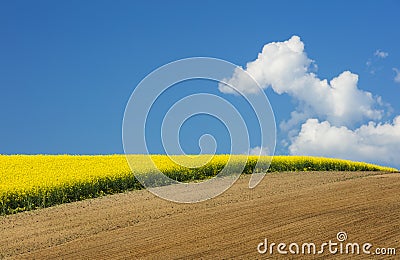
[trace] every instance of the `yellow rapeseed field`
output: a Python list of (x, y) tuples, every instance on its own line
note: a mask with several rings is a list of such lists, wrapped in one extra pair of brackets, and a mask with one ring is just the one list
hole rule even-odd
[[(259, 172), (267, 169), (272, 157), (263, 157), (239, 155), (227, 155), (177, 156), (170, 157), (163, 155), (128, 155), (129, 165), (125, 155), (98, 155), (94, 156), (80, 155), (0, 155), (0, 214), (7, 214), (65, 203), (133, 189), (139, 189), (143, 187), (134, 176), (140, 174), (146, 182), (146, 186), (165, 185), (169, 183), (156, 183), (157, 168), (173, 180), (182, 181), (200, 180), (215, 176), (222, 170), (228, 161), (232, 162), (229, 172), (239, 171), (240, 165), (245, 166), (242, 173), (251, 173), (255, 170)], [(327, 171), (331, 170), (344, 171), (383, 171), (390, 172), (397, 171), (396, 169), (358, 162), (344, 160), (299, 156), (274, 156), (269, 171)], [(257, 169), (254, 169), (258, 160)]]

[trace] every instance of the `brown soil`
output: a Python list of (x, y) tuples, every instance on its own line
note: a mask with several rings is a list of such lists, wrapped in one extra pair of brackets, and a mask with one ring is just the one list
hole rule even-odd
[[(308, 173), (275, 173), (267, 175), (255, 189), (248, 189), (249, 176), (243, 176), (225, 193), (213, 199), (198, 204), (180, 204), (162, 200), (145, 190), (135, 191), (43, 209), (35, 211), (0, 217), (0, 257), (35, 259), (46, 258), (78, 259), (99, 258), (153, 258), (210, 258), (274, 258), (279, 256), (275, 247), (272, 256), (268, 252), (262, 255), (257, 252), (257, 245), (267, 238), (269, 242), (299, 243), (312, 242), (318, 246), (322, 243), (331, 240), (337, 243), (336, 234), (340, 231), (345, 231), (348, 236), (346, 242), (369, 243), (373, 244), (372, 252), (376, 247), (392, 247), (397, 249), (397, 256), (387, 256), (386, 259), (395, 259), (400, 253), (400, 174), (392, 174), (365, 172), (310, 172)], [(297, 258), (354, 258), (356, 255), (330, 254), (326, 247), (325, 253), (318, 255), (298, 255)], [(364, 259), (371, 256), (360, 254), (357, 258)], [(282, 256), (295, 258), (295, 255)]]

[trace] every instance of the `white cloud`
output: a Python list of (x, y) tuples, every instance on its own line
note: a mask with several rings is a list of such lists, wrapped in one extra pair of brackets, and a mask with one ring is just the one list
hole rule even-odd
[(370, 74), (374, 75), (383, 70), (384, 67), (381, 60), (382, 60), (389, 56), (389, 53), (378, 49), (374, 52), (372, 57), (368, 59), (367, 63), (366, 61), (367, 70), (368, 70)]
[[(370, 92), (363, 91), (358, 88), (358, 75), (345, 71), (330, 81), (324, 79), (320, 80), (314, 72), (310, 72), (316, 68), (312, 59), (308, 58), (304, 50), (304, 44), (298, 36), (293, 36), (289, 40), (282, 42), (274, 42), (266, 44), (258, 55), (257, 59), (248, 63), (245, 70), (256, 79), (263, 89), (271, 86), (274, 91), (279, 94), (287, 93), (298, 101), (297, 113), (302, 116), (293, 117), (285, 124), (288, 126), (300, 123), (296, 118), (307, 118), (315, 116), (324, 120), (328, 120), (335, 125), (352, 125), (365, 119), (381, 119), (383, 111), (375, 109), (376, 100)], [(238, 68), (230, 79), (225, 79), (227, 83), (233, 85), (244, 92), (250, 93), (254, 93), (258, 90), (239, 68)], [(226, 93), (233, 93), (232, 89), (223, 84), (219, 84), (219, 91)]]
[(256, 147), (249, 149), (249, 150), (248, 154), (251, 155), (271, 155), (271, 154), (268, 148), (267, 147), (263, 147), (257, 146)]
[(400, 116), (397, 116), (392, 123), (378, 124), (371, 122), (354, 130), (351, 130), (344, 126), (340, 127), (332, 126), (328, 121), (320, 122), (316, 119), (309, 119), (302, 125), (301, 130), (298, 136), (292, 139), (292, 143), (289, 147), (289, 153), (294, 154), (333, 157), (338, 157), (352, 160), (365, 161), (390, 165), (400, 166), (399, 156), (400, 154)]
[(393, 70), (395, 73), (394, 81), (397, 83), (400, 83), (400, 70), (396, 68), (393, 68)]
[(383, 58), (381, 59), (388, 57), (389, 53), (388, 55), (388, 52), (385, 52), (380, 50), (376, 50), (374, 54), (374, 56), (378, 57), (379, 58)]
[[(288, 136), (281, 141), (291, 154), (334, 157), (392, 165), (400, 167), (398, 159), (400, 152), (400, 116), (396, 117), (391, 123), (375, 123), (392, 111), (390, 105), (383, 102), (380, 96), (374, 96), (369, 92), (361, 90), (358, 86), (358, 75), (346, 70), (330, 80), (318, 78), (316, 71), (318, 67), (307, 55), (304, 50), (304, 44), (298, 36), (293, 36), (289, 40), (281, 42), (274, 42), (266, 44), (255, 60), (247, 63), (244, 70), (249, 73), (243, 73), (242, 68), (237, 68), (232, 77), (225, 80), (229, 85), (233, 85), (241, 91), (249, 93), (256, 93), (258, 89), (248, 75), (249, 74), (265, 89), (269, 87), (278, 94), (287, 94), (297, 101), (297, 108), (292, 112), (289, 120), (280, 122), (280, 128)], [(385, 59), (389, 54), (378, 49), (374, 54), (373, 60)], [(232, 89), (226, 85), (220, 83), (219, 90), (224, 93), (235, 93)], [(249, 150), (251, 154), (262, 154), (262, 148), (256, 147)], [(394, 81), (400, 82), (400, 72), (397, 68), (393, 68), (396, 74)], [(371, 70), (376, 71), (371, 58), (366, 64)], [(369, 123), (359, 126), (367, 120), (374, 120)]]

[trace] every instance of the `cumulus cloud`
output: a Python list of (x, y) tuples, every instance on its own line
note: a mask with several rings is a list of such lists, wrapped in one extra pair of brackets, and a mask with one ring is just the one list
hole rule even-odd
[[(373, 96), (370, 92), (364, 91), (358, 87), (358, 75), (346, 70), (329, 80), (319, 78), (317, 74), (317, 67), (314, 61), (309, 58), (304, 50), (304, 44), (298, 36), (293, 36), (289, 40), (281, 42), (274, 42), (266, 44), (255, 60), (247, 63), (245, 69), (237, 68), (231, 77), (223, 80), (228, 84), (219, 84), (219, 90), (224, 93), (237, 94), (227, 85), (233, 85), (239, 90), (248, 93), (256, 93), (260, 90), (255, 86), (253, 80), (247, 75), (251, 75), (260, 85), (263, 89), (270, 88), (278, 94), (287, 94), (295, 100), (297, 105), (289, 120), (280, 122), (280, 128), (288, 136), (280, 142), (287, 148), (289, 153), (295, 155), (306, 155), (334, 157), (392, 165), (396, 167), (400, 167), (398, 159), (400, 152), (400, 115), (391, 122), (385, 123), (377, 123), (392, 110), (390, 105), (383, 102), (380, 96)], [(381, 50), (377, 50), (372, 58), (376, 61), (386, 58), (389, 54)], [(255, 147), (249, 150), (249, 154), (268, 154), (268, 150), (264, 151), (262, 147)], [(400, 83), (400, 69), (394, 68), (395, 76), (394, 81)], [(373, 69), (373, 61), (369, 60), (366, 65)], [(369, 120), (369, 124), (362, 124)]]
[(399, 158), (400, 150), (400, 116), (397, 116), (391, 123), (379, 124), (371, 122), (356, 129), (352, 130), (344, 126), (340, 127), (333, 126), (327, 121), (319, 122), (319, 119), (308, 119), (302, 126), (299, 135), (292, 139), (292, 143), (289, 147), (289, 152), (294, 155), (310, 155), (315, 156), (338, 157), (352, 160), (363, 161), (400, 166)]
[(368, 59), (367, 63), (366, 61), (367, 70), (368, 70), (370, 74), (374, 75), (380, 71), (382, 71), (384, 67), (381, 60), (382, 60), (388, 57), (389, 55), (389, 53), (379, 49), (374, 52), (372, 57)]
[[(377, 100), (370, 92), (363, 91), (358, 88), (358, 75), (354, 74), (349, 71), (345, 71), (336, 77), (329, 81), (326, 79), (321, 79), (312, 71), (317, 68), (313, 60), (309, 59), (304, 50), (304, 44), (298, 36), (293, 36), (289, 40), (282, 42), (274, 42), (266, 44), (258, 55), (256, 60), (247, 63), (245, 71), (249, 73), (263, 88), (271, 87), (278, 94), (287, 94), (294, 98), (298, 103), (297, 112), (288, 122), (284, 122), (285, 127), (288, 128), (299, 123), (303, 118), (317, 117), (328, 121), (337, 126), (346, 125), (352, 125), (365, 119), (379, 119), (383, 116), (383, 111), (376, 108)], [(230, 78), (224, 80), (229, 84), (234, 86), (241, 91), (249, 93), (256, 93), (257, 89), (239, 67)], [(234, 93), (234, 91), (226, 85), (220, 83), (219, 90), (224, 93)]]
[(380, 50), (376, 50), (374, 54), (374, 56), (378, 57), (379, 58), (383, 58), (381, 59), (388, 57), (389, 53), (388, 55), (388, 52), (385, 52)]
[(394, 81), (397, 83), (400, 83), (400, 70), (396, 68), (393, 68), (393, 70), (395, 73)]
[(257, 146), (256, 147), (252, 147), (254, 148), (249, 149), (248, 154), (251, 155), (271, 155), (271, 154), (268, 148), (267, 147), (263, 147)]

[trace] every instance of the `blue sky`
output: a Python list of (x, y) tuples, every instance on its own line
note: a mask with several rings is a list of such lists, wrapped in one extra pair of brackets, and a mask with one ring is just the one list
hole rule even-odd
[[(375, 148), (377, 136), (383, 135), (383, 143), (399, 143), (395, 119), (400, 113), (400, 83), (395, 81), (396, 69), (400, 70), (400, 36), (398, 32), (400, 3), (396, 1), (255, 1), (248, 3), (232, 3), (228, 1), (172, 1), (168, 3), (152, 1), (1, 1), (0, 6), (0, 153), (8, 154), (23, 153), (40, 153), (103, 154), (123, 152), (121, 137), (122, 122), (125, 106), (134, 88), (145, 76), (158, 67), (178, 59), (197, 56), (208, 56), (226, 60), (246, 68), (247, 63), (256, 60), (266, 43), (289, 41), (293, 35), (299, 36), (307, 56), (319, 69), (309, 67), (320, 79), (332, 80), (346, 70), (358, 75), (357, 89), (371, 93), (375, 101), (379, 100), (376, 110), (383, 111), (380, 117), (364, 117), (354, 123), (335, 121), (315, 111), (290, 129), (283, 130), (278, 126), (291, 118), (291, 112), (304, 108), (296, 93), (276, 93), (276, 88), (266, 86), (265, 90), (275, 113), (278, 130), (277, 153), (284, 154), (306, 153), (314, 155), (320, 150), (320, 155), (350, 158), (395, 165), (394, 159), (373, 159), (367, 150)], [(325, 147), (315, 150), (303, 149), (306, 143), (318, 142), (318, 137), (306, 138), (306, 131), (311, 130), (325, 130), (341, 140), (351, 139), (356, 144), (368, 136), (372, 138), (364, 143), (366, 147), (356, 158), (336, 148)], [(189, 152), (198, 152), (197, 142), (192, 141), (200, 134), (197, 127), (185, 127), (182, 131), (182, 146)], [(386, 126), (387, 130), (377, 130), (371, 126), (365, 135), (354, 138), (369, 121)], [(162, 152), (156, 137), (148, 139), (153, 152)], [(216, 136), (222, 135), (227, 130), (218, 123), (212, 123)], [(382, 147), (382, 155), (387, 153), (397, 157), (399, 149)], [(223, 137), (218, 152), (223, 152), (229, 147)], [(231, 98), (229, 94), (213, 91), (222, 97)], [(207, 121), (212, 119), (199, 118), (198, 126)]]

